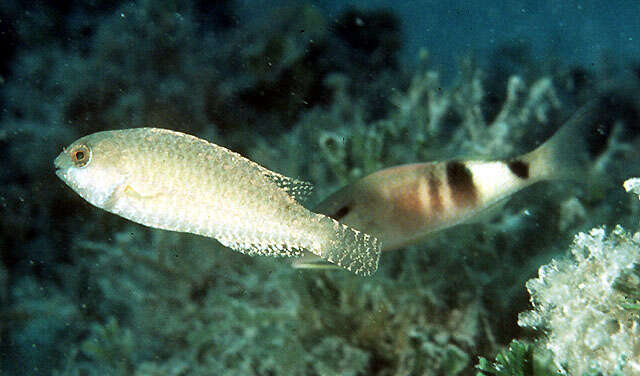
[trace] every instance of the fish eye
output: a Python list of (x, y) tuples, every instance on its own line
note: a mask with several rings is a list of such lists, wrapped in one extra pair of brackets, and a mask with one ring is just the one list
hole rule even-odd
[(72, 161), (76, 167), (82, 167), (86, 166), (89, 162), (91, 157), (91, 152), (89, 148), (85, 145), (80, 145), (70, 150), (70, 154)]

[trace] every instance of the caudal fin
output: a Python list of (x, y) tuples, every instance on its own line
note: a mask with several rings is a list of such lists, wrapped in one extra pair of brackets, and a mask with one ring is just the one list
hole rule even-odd
[[(342, 224), (330, 218), (320, 215), (332, 229), (328, 235), (328, 238), (321, 248), (316, 250), (311, 250), (314, 254), (322, 259), (346, 269), (358, 275), (365, 276), (371, 275), (377, 270), (381, 249), (378, 239), (365, 233), (359, 231)], [(297, 265), (297, 267), (304, 268), (308, 267), (304, 262)]]
[(595, 102), (591, 102), (581, 108), (547, 141), (536, 149), (519, 158), (529, 166), (529, 175), (536, 180), (557, 179), (564, 179), (579, 180), (583, 178), (588, 168), (589, 158), (587, 143), (586, 139), (589, 131), (589, 121), (593, 116), (597, 107)]

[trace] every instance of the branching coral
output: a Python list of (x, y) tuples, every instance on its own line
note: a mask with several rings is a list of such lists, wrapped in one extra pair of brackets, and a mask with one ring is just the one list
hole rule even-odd
[[(5, 341), (12, 344), (15, 348), (24, 349), (24, 353), (10, 353), (9, 359), (3, 358), (3, 369), (11, 370), (17, 374), (35, 374), (46, 371), (50, 368), (51, 364), (64, 356), (66, 351), (76, 339), (76, 335), (81, 331), (83, 322), (80, 310), (74, 303), (71, 296), (66, 292), (55, 286), (44, 286), (32, 277), (22, 277), (12, 288), (10, 299), (16, 303), (8, 307), (4, 305), (0, 311), (2, 319), (2, 326), (12, 325)], [(23, 362), (14, 364), (4, 362), (22, 358)], [(0, 329), (4, 331), (6, 327)]]
[[(257, 370), (261, 373), (293, 374), (289, 370), (297, 370), (302, 359), (295, 357), (297, 338), (290, 335), (295, 325), (295, 297), (290, 290), (281, 289), (279, 284), (295, 273), (290, 269), (284, 267), (273, 273), (266, 273), (273, 269), (272, 260), (263, 260), (244, 257), (239, 258), (209, 240), (153, 231), (150, 239), (141, 245), (137, 240), (145, 236), (133, 226), (129, 231), (118, 234), (113, 243), (79, 241), (74, 252), (81, 252), (89, 262), (76, 273), (91, 273), (92, 277), (87, 287), (92, 293), (84, 302), (102, 324), (93, 327), (91, 337), (80, 346), (77, 359), (72, 360), (69, 369), (81, 372), (90, 370), (96, 374), (108, 372), (122, 372), (126, 374), (152, 374), (179, 370), (194, 375), (225, 373), (243, 375)], [(100, 365), (99, 369), (86, 365), (85, 357)], [(114, 278), (116, 269), (119, 276)]]
[(557, 376), (557, 371), (550, 360), (549, 352), (542, 353), (532, 344), (513, 340), (506, 349), (500, 352), (496, 357), (496, 362), (491, 363), (486, 359), (480, 356), (479, 363), (475, 367), (481, 371), (477, 373), (477, 376), (486, 376), (490, 375), (501, 376)]
[[(548, 77), (541, 78), (529, 86), (516, 76), (511, 78), (507, 87), (506, 101), (494, 119), (484, 120), (483, 83), (481, 70), (468, 69), (470, 73), (461, 78), (453, 87), (441, 88), (436, 72), (430, 71), (416, 76), (406, 91), (399, 91), (391, 98), (395, 106), (386, 119), (368, 122), (362, 105), (348, 94), (349, 79), (342, 75), (329, 76), (325, 84), (332, 89), (337, 100), (327, 108), (316, 108), (305, 115), (289, 135), (283, 136), (276, 146), (258, 146), (253, 157), (295, 176), (307, 176), (318, 185), (318, 197), (323, 197), (334, 187), (342, 186), (367, 173), (396, 164), (444, 158), (467, 153), (493, 158), (525, 151), (527, 147), (519, 144), (542, 140), (553, 131), (550, 122), (557, 126), (558, 97)], [(492, 307), (493, 315), (489, 315), (481, 308), (477, 310), (476, 326), (469, 330), (469, 338), (477, 338), (484, 332), (490, 339), (492, 328), (500, 324), (504, 334), (504, 320), (510, 320), (505, 312), (526, 304), (521, 287), (526, 278), (553, 249), (550, 245), (557, 241), (559, 232), (580, 224), (583, 218), (579, 212), (581, 203), (574, 198), (569, 205), (562, 205), (563, 195), (546, 195), (538, 207), (528, 207), (528, 199), (523, 195), (518, 204), (502, 212), (496, 221), (477, 228), (434, 235), (424, 244), (399, 253), (384, 255), (380, 273), (394, 276), (398, 288), (417, 279), (431, 290), (437, 304), (445, 304), (452, 312), (479, 298)], [(421, 347), (425, 353), (397, 343), (394, 348), (403, 349), (393, 355), (400, 357), (399, 365), (410, 364), (408, 370), (433, 355), (432, 364), (437, 364), (449, 354), (447, 347), (451, 342), (438, 344), (438, 350), (430, 351), (428, 343)], [(416, 340), (426, 339), (437, 342), (437, 338), (447, 337), (446, 330), (433, 335), (429, 327), (394, 327), (396, 333), (412, 332)], [(287, 151), (302, 147), (312, 152), (295, 156), (295, 162), (286, 157)], [(554, 221), (555, 216), (544, 216), (542, 212), (563, 213), (564, 222)], [(395, 302), (395, 315), (400, 316), (405, 303)], [(491, 348), (495, 343), (488, 339), (482, 349)], [(536, 249), (537, 258), (531, 255), (531, 249)], [(458, 350), (459, 339), (452, 341)], [(519, 268), (517, 272), (512, 267), (517, 264)]]
[(78, 241), (74, 252), (83, 254), (87, 262), (77, 273), (91, 273), (89, 284), (75, 287), (91, 291), (82, 304), (97, 320), (87, 328), (91, 334), (71, 352), (75, 355), (66, 366), (67, 374), (87, 372), (94, 374), (114, 373), (133, 374), (204, 375), (214, 373), (237, 375), (274, 373), (296, 375), (387, 373), (458, 374), (469, 365), (468, 349), (472, 347), (480, 324), (480, 305), (475, 301), (449, 315), (418, 275), (401, 285), (412, 294), (396, 294), (397, 284), (383, 279), (362, 279), (338, 272), (317, 275), (297, 271), (277, 261), (233, 254), (206, 239), (153, 231), (150, 239), (140, 242), (145, 236), (133, 225), (128, 231), (117, 234), (113, 243)]
[[(231, 14), (227, 24), (215, 26), (202, 21), (201, 3), (143, 1), (124, 4), (108, 3), (92, 13), (91, 5), (72, 4), (70, 17), (54, 17), (43, 4), (39, 10), (18, 9), (17, 36), (28, 48), (17, 50), (13, 76), (2, 85), (6, 109), (0, 139), (0, 152), (8, 156), (7, 168), (0, 172), (1, 252), (11, 276), (1, 322), (4, 363), (42, 364), (41, 373), (58, 367), (59, 374), (197, 375), (298, 374), (468, 374), (475, 354), (488, 354), (516, 334), (515, 314), (527, 304), (521, 282), (540, 264), (549, 260), (562, 233), (594, 218), (594, 201), (569, 199), (559, 190), (523, 194), (493, 222), (435, 235), (425, 243), (383, 257), (379, 273), (371, 279), (359, 279), (340, 272), (294, 271), (283, 260), (257, 259), (231, 253), (211, 240), (144, 229), (99, 213), (62, 190), (43, 189), (54, 180), (50, 161), (63, 144), (85, 133), (111, 128), (151, 125), (187, 130), (244, 152), (252, 159), (282, 173), (314, 182), (317, 200), (363, 175), (391, 165), (466, 155), (493, 158), (524, 152), (548, 136), (571, 111), (570, 99), (562, 108), (549, 71), (536, 76), (502, 75), (490, 78), (468, 60), (463, 62), (460, 75), (452, 85), (442, 85), (438, 72), (426, 68), (411, 79), (394, 66), (401, 35), (399, 23), (385, 12), (350, 11), (333, 23), (314, 6), (300, 4), (271, 13), (258, 9)], [(621, 145), (625, 123), (620, 124), (601, 163), (604, 174), (628, 148)], [(614, 205), (603, 205), (607, 218), (619, 218)], [(58, 287), (40, 289), (39, 277)], [(64, 30), (64, 38), (52, 37), (51, 30)], [(14, 366), (7, 371), (23, 374), (31, 372)], [(32, 276), (20, 277), (25, 264)], [(233, 8), (238, 3), (226, 2), (219, 6)]]
[[(7, 104), (4, 116), (49, 124), (71, 124), (77, 136), (99, 130), (141, 126), (156, 126), (202, 133), (216, 128), (282, 131), (308, 104), (323, 98), (318, 91), (325, 70), (317, 65), (328, 32), (324, 15), (307, 4), (280, 8), (270, 13), (261, 12), (259, 17), (238, 16), (234, 27), (218, 28), (199, 14), (198, 3), (145, 1), (115, 5), (98, 10), (88, 5), (73, 4), (68, 17), (54, 18), (46, 4), (40, 4), (31, 10), (15, 9), (18, 38), (28, 42), (30, 48), (17, 51), (13, 79), (4, 84), (3, 97)], [(64, 42), (51, 37), (56, 27), (69, 33)]]
[[(343, 120), (341, 125), (333, 129), (325, 122), (324, 130), (317, 138), (321, 151), (339, 179), (343, 183), (386, 166), (407, 162), (440, 159), (446, 156), (472, 155), (495, 158), (523, 151), (516, 141), (530, 141), (536, 135), (544, 133), (548, 134), (553, 130), (545, 126), (540, 133), (535, 124), (547, 125), (552, 111), (559, 108), (560, 104), (550, 79), (542, 77), (528, 88), (520, 77), (514, 76), (509, 79), (507, 98), (496, 118), (488, 121), (483, 116), (483, 84), (481, 71), (469, 68), (470, 74), (462, 77), (457, 85), (449, 89), (442, 89), (436, 72), (430, 71), (415, 76), (406, 92), (396, 94), (390, 99), (396, 108), (386, 119), (367, 124), (363, 116), (359, 116), (358, 103), (353, 103), (344, 92), (346, 85), (343, 78), (335, 77), (329, 83), (335, 92), (335, 97), (340, 98), (329, 111), (336, 118)], [(314, 117), (302, 120), (318, 122)]]

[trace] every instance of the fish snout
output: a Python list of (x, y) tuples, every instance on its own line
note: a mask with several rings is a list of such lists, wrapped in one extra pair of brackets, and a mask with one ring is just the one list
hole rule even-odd
[(66, 154), (64, 151), (61, 153), (55, 158), (54, 163), (56, 170), (63, 168), (63, 159)]
[(68, 154), (65, 150), (58, 155), (54, 160), (55, 174), (62, 180), (66, 182), (67, 180), (67, 175), (70, 167), (68, 159)]

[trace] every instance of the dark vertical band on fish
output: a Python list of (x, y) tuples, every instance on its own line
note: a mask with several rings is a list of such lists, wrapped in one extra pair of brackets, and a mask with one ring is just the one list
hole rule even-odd
[(522, 179), (528, 179), (529, 177), (529, 165), (528, 163), (518, 159), (508, 162), (508, 167), (513, 174), (518, 177)]
[(337, 211), (332, 215), (330, 217), (338, 221), (340, 221), (343, 217), (347, 215), (350, 210), (350, 208), (348, 205), (344, 205), (346, 206), (343, 206)]
[(465, 164), (458, 161), (451, 161), (446, 164), (446, 170), (447, 182), (451, 192), (452, 201), (458, 206), (466, 207), (474, 205), (477, 200), (477, 193), (473, 178), (472, 172), (465, 166)]
[(428, 175), (427, 179), (428, 185), (430, 202), (430, 206), (433, 210), (435, 212), (439, 213), (443, 211), (443, 204), (441, 194), (441, 188), (440, 190), (442, 184), (440, 180), (436, 175), (434, 171), (434, 166), (429, 166), (432, 167), (428, 169)]

